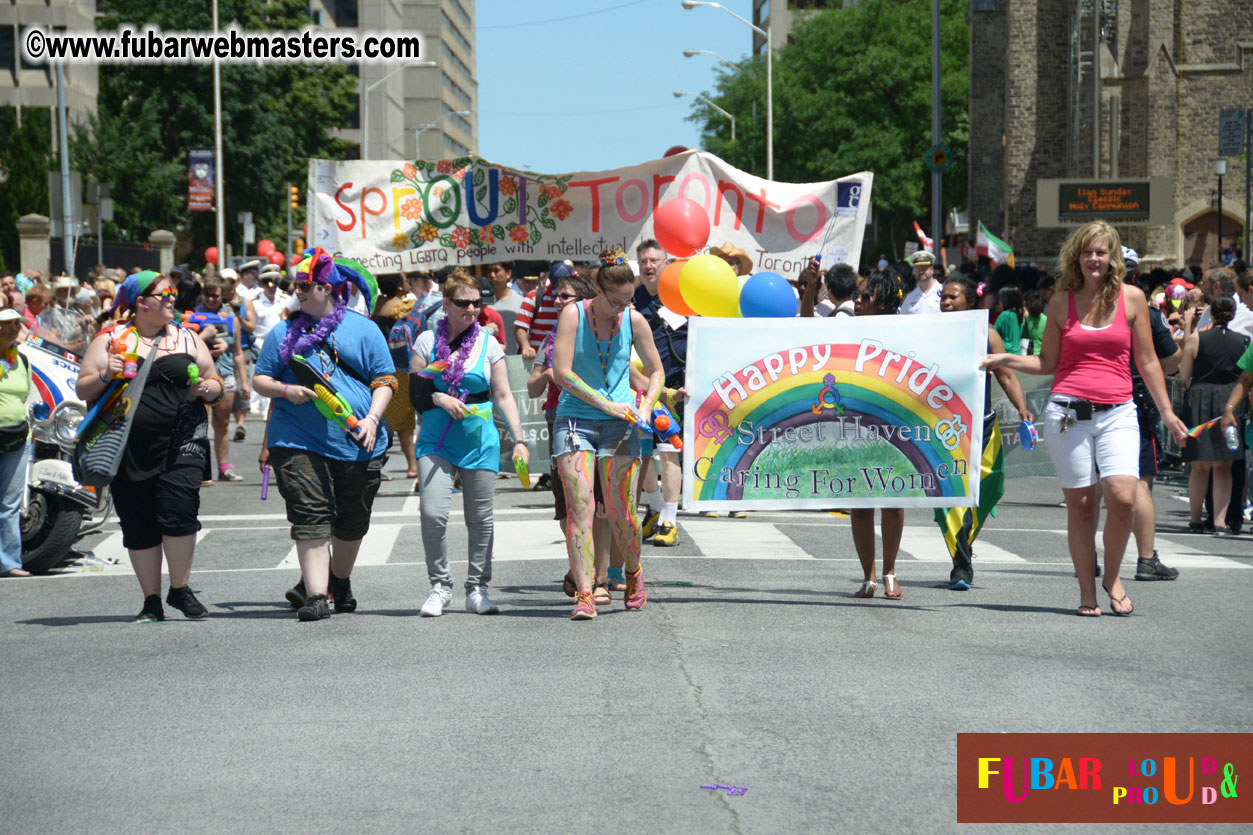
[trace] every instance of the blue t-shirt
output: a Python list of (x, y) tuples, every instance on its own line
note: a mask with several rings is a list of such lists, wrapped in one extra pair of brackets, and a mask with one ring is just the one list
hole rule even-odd
[[(395, 374), (395, 367), (389, 353), (387, 343), (378, 327), (371, 320), (353, 311), (346, 311), (343, 320), (326, 341), (338, 354), (338, 367), (332, 364), (332, 354), (322, 345), (305, 356), (317, 371), (331, 371), (330, 381), (347, 401), (359, 420), (371, 409), (372, 393), (368, 386), (346, 373), (341, 366), (348, 365), (364, 380)], [(267, 446), (305, 450), (331, 459), (351, 461), (366, 461), (386, 453), (389, 440), (380, 428), (374, 450), (363, 450), (349, 439), (339, 424), (323, 416), (312, 402), (296, 405), (282, 398), (274, 398), (274, 411), (268, 423)], [(285, 384), (299, 384), (296, 375), (280, 358), (280, 348), (290, 323), (282, 321), (275, 326), (266, 339), (256, 366), (256, 372), (273, 378)]]

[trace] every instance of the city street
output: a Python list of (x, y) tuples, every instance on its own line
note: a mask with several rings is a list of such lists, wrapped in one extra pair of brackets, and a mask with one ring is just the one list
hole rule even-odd
[(1181, 575), (1177, 582), (1134, 583), (1134, 546), (1122, 571), (1136, 614), (1100, 619), (1081, 619), (1055, 478), (1015, 478), (976, 547), (974, 590), (948, 592), (949, 560), (930, 510), (909, 510), (898, 569), (904, 600), (854, 600), (861, 578), (846, 516), (824, 512), (752, 513), (746, 520), (680, 516), (680, 546), (643, 550), (649, 601), (641, 613), (624, 612), (620, 596), (592, 622), (569, 622), (572, 601), (560, 592), (565, 557), (547, 491), (523, 491), (514, 478), (498, 482), (493, 595), (503, 611), (493, 618), (463, 611), (466, 536), (455, 497), (450, 546), (458, 588), (444, 618), (418, 617), (427, 589), (413, 485), (393, 456), (352, 583), (361, 608), (320, 623), (299, 623), (282, 594), (299, 576), (278, 489), (260, 503), (256, 461), (262, 424), (252, 421), (248, 441), (231, 445), (245, 483), (219, 483), (202, 491), (202, 531), (191, 585), (211, 613), (205, 622), (188, 622), (168, 605), (166, 624), (133, 625), (142, 602), (115, 523), (79, 545), (121, 563), (92, 571), (75, 562), (54, 576), (0, 581), (1, 700), (9, 706), (0, 783), (0, 832), (469, 831), (913, 832), (954, 830), (957, 732), (1248, 731), (1253, 716), (1248, 671), (1253, 665), (1247, 603), (1253, 593), (1253, 536), (1222, 539), (1186, 533), (1187, 509), (1176, 485), (1158, 485), (1158, 551)]

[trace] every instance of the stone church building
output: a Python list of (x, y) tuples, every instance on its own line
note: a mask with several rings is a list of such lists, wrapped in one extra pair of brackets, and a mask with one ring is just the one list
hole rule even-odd
[[(1057, 224), (1079, 222), (1079, 215), (1058, 218), (1058, 206), (1089, 210), (1117, 204), (1126, 222), (1110, 214), (1126, 244), (1138, 250), (1147, 263), (1208, 266), (1218, 255), (1218, 163), (1220, 109), (1253, 108), (1253, 0), (970, 0), (969, 202), (971, 229), (979, 221), (1013, 245), (1019, 260), (1054, 260), (1068, 229)], [(1221, 231), (1227, 247), (1241, 234), (1245, 215), (1244, 163), (1238, 154), (1225, 157)], [(1089, 180), (1120, 188), (1108, 193), (1134, 195), (1111, 204), (1068, 204), (1066, 194), (1097, 193), (1074, 184)]]

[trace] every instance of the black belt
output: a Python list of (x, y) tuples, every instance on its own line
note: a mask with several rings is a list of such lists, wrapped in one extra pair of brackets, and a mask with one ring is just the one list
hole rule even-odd
[(1090, 405), (1092, 412), (1098, 412), (1107, 411), (1122, 405), (1124, 403), (1096, 403), (1085, 400), (1073, 400), (1069, 401), (1052, 401), (1065, 408), (1074, 409), (1079, 405), (1086, 404)]
[(490, 400), (490, 390), (484, 390), (486, 391), (467, 394), (463, 402), (468, 404), (485, 403)]

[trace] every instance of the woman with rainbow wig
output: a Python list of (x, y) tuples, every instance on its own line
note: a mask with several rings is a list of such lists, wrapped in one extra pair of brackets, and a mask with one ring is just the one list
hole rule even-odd
[[(385, 339), (372, 321), (349, 308), (349, 297), (354, 286), (372, 306), (375, 299), (373, 277), (356, 262), (333, 258), (320, 248), (307, 250), (298, 268), (295, 289), (301, 312), (271, 329), (257, 362), (253, 385), (258, 394), (274, 401), (267, 431), (267, 445), (280, 492), (285, 500), (303, 580), (287, 593), (301, 621), (316, 621), (330, 617), (328, 593), (333, 596), (335, 613), (355, 612), (357, 604), (349, 580), (362, 540), (369, 528), (373, 501), (380, 485), (383, 458), (391, 439), (379, 423), (396, 387), (394, 368)], [(303, 384), (292, 367), (303, 362), (328, 385), (318, 385), (318, 391)], [(334, 390), (342, 399), (328, 401), (326, 392)], [(333, 415), (328, 418), (315, 401)]]
[(105, 396), (116, 397), (119, 405), (129, 402), (123, 382), (138, 373), (151, 356), (155, 364), (148, 373), (138, 402), (133, 404), (132, 426), (117, 473), (111, 484), (112, 497), (132, 566), (145, 597), (137, 622), (150, 623), (165, 620), (160, 596), (163, 558), (168, 565), (170, 588), (165, 601), (192, 620), (204, 619), (208, 612), (188, 587), (195, 546), (201, 481), (209, 459), (206, 405), (221, 401), (225, 389), (206, 344), (186, 328), (173, 324), (177, 287), (172, 279), (148, 270), (131, 275), (120, 285), (110, 315), (129, 312), (133, 314), (102, 330), (89, 345), (81, 366), (75, 393), (87, 403)]

